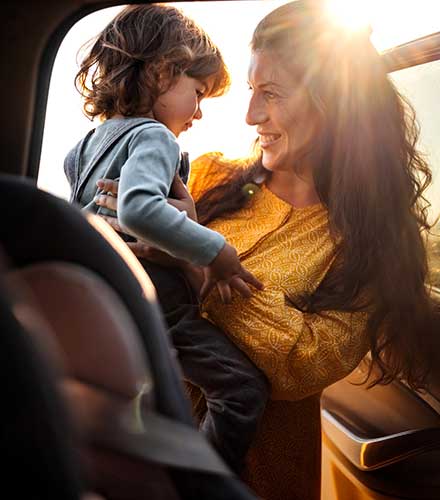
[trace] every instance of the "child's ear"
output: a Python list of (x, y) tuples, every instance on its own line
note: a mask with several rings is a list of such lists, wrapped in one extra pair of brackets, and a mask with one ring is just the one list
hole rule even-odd
[(159, 74), (157, 80), (157, 87), (159, 91), (159, 94), (165, 93), (168, 80), (168, 79), (164, 73), (162, 72), (160, 73)]
[(159, 94), (162, 94), (166, 92), (171, 88), (173, 81), (173, 76), (170, 71), (162, 70), (164, 71), (160, 71), (158, 77), (157, 82), (158, 86)]
[(159, 80), (159, 84), (160, 92), (162, 93), (166, 92), (172, 88), (176, 84), (179, 79), (185, 72), (176, 72), (175, 68), (167, 68), (169, 69), (160, 72)]

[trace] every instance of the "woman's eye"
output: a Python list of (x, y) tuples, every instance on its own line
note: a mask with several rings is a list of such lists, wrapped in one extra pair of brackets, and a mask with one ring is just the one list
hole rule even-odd
[(272, 92), (266, 91), (265, 90), (264, 95), (267, 100), (271, 100), (275, 98), (277, 96)]
[(204, 97), (204, 91), (200, 90), (197, 89), (196, 92), (198, 98), (200, 99)]

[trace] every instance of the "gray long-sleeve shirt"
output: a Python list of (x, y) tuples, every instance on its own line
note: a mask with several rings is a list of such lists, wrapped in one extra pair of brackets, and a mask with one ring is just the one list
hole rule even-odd
[[(99, 208), (93, 201), (97, 193), (96, 181), (101, 178), (119, 179), (118, 204), (118, 217), (120, 225), (126, 230), (155, 247), (177, 257), (198, 265), (209, 265), (226, 243), (224, 237), (218, 233), (198, 224), (190, 219), (185, 212), (181, 212), (167, 202), (174, 177), (179, 168), (181, 156), (179, 146), (174, 135), (162, 124), (154, 120), (134, 118), (108, 119), (96, 129), (88, 138), (73, 149), (66, 158), (65, 167), (66, 173), (74, 189), (73, 196), (83, 207), (97, 213)], [(134, 126), (114, 142), (96, 162), (96, 155), (104, 143), (111, 143), (112, 138), (122, 126), (131, 125), (127, 120)], [(71, 177), (72, 168), (77, 171), (72, 173), (78, 178), (75, 183)]]

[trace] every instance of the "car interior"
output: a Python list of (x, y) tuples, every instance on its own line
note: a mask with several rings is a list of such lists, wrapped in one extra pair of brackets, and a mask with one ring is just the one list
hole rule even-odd
[[(3, 215), (0, 231), (0, 297), (3, 361), (0, 365), (6, 386), (1, 432), (5, 457), (3, 490), (12, 492), (7, 498), (47, 498), (124, 500), (139, 499), (251, 499), (256, 497), (229, 469), (195, 427), (176, 356), (165, 334), (165, 328), (152, 283), (134, 256), (108, 226), (97, 217), (85, 215), (66, 201), (37, 186), (51, 75), (58, 49), (68, 30), (88, 14), (110, 6), (123, 5), (116, 0), (39, 0), (16, 0), (2, 5), (3, 92), (2, 162), (0, 180), (0, 203)], [(365, 382), (366, 364), (362, 363), (350, 376), (328, 388), (322, 396), (322, 500), (388, 500), (395, 499), (434, 500), (440, 497), (440, 370), (431, 371), (431, 390), (417, 394), (402, 381), (370, 388)], [(430, 194), (432, 206), (440, 213), (440, 11), (436, 29), (383, 50), (382, 56), (397, 88), (414, 103), (433, 165), (434, 185)], [(430, 284), (432, 296), (440, 303), (440, 226), (439, 221), (427, 242), (431, 267)], [(424, 2), (412, 2), (423, 10)]]

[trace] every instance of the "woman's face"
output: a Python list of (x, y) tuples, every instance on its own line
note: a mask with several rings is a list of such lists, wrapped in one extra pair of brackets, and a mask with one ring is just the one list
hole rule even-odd
[[(309, 152), (318, 128), (318, 117), (312, 106), (307, 90), (298, 80), (294, 78), (277, 54), (269, 50), (257, 50), (252, 53), (249, 70), (249, 85), (252, 92), (247, 113), (246, 120), (249, 125), (255, 125), (259, 138), (259, 144), (262, 150), (262, 156), (263, 166), (270, 171), (284, 171), (293, 169), (304, 153)], [(297, 166), (301, 170), (301, 162)]]

